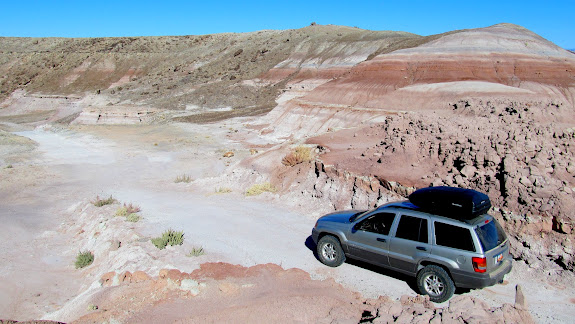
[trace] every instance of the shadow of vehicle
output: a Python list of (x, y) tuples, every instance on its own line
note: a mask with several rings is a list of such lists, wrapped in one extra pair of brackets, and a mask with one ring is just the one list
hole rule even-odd
[(317, 254), (317, 246), (314, 242), (312, 237), (311, 235), (307, 237), (305, 243), (304, 243), (307, 248), (312, 251), (315, 258), (319, 261), (319, 258)]
[(406, 282), (413, 291), (418, 294), (419, 292), (415, 278), (411, 276), (395, 271), (391, 270), (381, 267), (365, 262), (350, 258), (346, 258), (346, 263), (351, 265), (375, 272), (382, 275)]

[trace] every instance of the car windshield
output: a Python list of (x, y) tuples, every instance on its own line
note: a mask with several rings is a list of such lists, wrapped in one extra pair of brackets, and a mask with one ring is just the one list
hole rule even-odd
[(350, 217), (349, 222), (352, 222), (356, 220), (359, 216), (364, 214), (365, 213), (369, 211), (360, 211), (356, 213)]
[(484, 252), (486, 252), (498, 246), (502, 243), (507, 239), (505, 234), (502, 228), (498, 222), (494, 218), (492, 221), (485, 224), (481, 226), (478, 226), (475, 230), (479, 239)]

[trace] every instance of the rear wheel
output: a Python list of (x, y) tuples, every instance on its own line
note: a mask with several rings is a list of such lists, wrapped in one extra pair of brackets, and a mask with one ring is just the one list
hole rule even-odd
[(435, 265), (429, 265), (420, 270), (417, 276), (417, 284), (421, 294), (424, 295), (429, 295), (431, 301), (440, 303), (449, 300), (453, 295), (455, 290), (455, 286), (447, 271), (440, 267)]
[(342, 248), (338, 239), (330, 235), (326, 235), (319, 240), (317, 247), (317, 252), (319, 260), (326, 265), (332, 267), (336, 267), (342, 264), (345, 260), (345, 256)]

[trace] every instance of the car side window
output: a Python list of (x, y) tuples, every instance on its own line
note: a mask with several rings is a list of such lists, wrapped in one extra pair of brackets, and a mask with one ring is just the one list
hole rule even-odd
[(427, 219), (405, 215), (402, 215), (398, 225), (397, 231), (395, 237), (425, 243), (428, 243), (428, 236)]
[(359, 230), (371, 232), (384, 235), (388, 235), (392, 225), (395, 218), (395, 213), (387, 213), (383, 212), (381, 213), (377, 213), (369, 216), (364, 220), (359, 223), (356, 228)]
[(457, 249), (474, 252), (475, 249), (471, 234), (469, 229), (457, 226), (439, 222), (434, 222), (435, 232), (435, 239), (436, 245), (438, 245)]

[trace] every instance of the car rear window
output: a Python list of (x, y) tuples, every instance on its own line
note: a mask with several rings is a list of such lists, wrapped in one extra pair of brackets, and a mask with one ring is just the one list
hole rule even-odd
[(475, 249), (472, 238), (471, 233), (469, 229), (458, 226), (448, 224), (439, 222), (434, 222), (436, 244), (442, 246), (473, 252), (475, 251)]
[(498, 246), (506, 240), (506, 235), (503, 230), (499, 223), (494, 219), (492, 221), (480, 226), (475, 229), (476, 232), (484, 252), (488, 251)]

